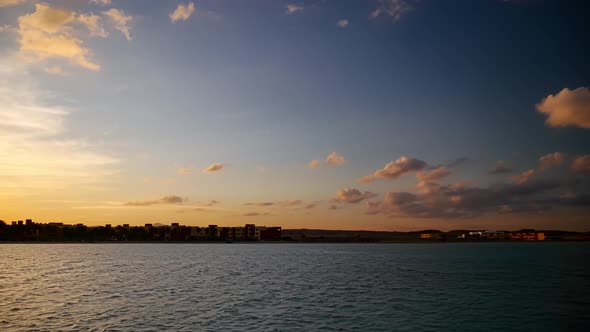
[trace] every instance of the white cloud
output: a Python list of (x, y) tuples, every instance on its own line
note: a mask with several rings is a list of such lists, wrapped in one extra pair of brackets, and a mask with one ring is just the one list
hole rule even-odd
[(113, 23), (115, 29), (120, 31), (124, 35), (127, 40), (131, 40), (132, 38), (130, 32), (130, 24), (133, 20), (133, 16), (128, 16), (121, 10), (112, 8), (106, 11), (103, 11), (103, 14), (110, 19)]
[(540, 103), (536, 105), (537, 111), (548, 116), (545, 123), (551, 127), (558, 127), (575, 126), (583, 128), (590, 128), (590, 89), (586, 87), (580, 87), (573, 90), (565, 88), (555, 95), (550, 95), (543, 99)]
[(345, 19), (342, 19), (338, 20), (336, 25), (340, 28), (347, 28), (349, 25), (349, 20)]
[(194, 12), (195, 11), (195, 7), (193, 2), (189, 2), (188, 4), (179, 4), (175, 10), (174, 11), (174, 12), (169, 15), (171, 22), (184, 21), (188, 20)]

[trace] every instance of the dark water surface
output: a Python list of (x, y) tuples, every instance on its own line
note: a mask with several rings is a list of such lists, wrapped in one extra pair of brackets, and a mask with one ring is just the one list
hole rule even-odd
[(497, 244), (82, 244), (0, 244), (0, 331), (589, 331), (590, 318), (590, 243), (501, 243)]

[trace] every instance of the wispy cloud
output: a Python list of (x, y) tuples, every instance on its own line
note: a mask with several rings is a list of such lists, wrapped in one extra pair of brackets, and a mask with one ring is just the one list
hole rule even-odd
[(243, 216), (248, 217), (257, 217), (266, 216), (270, 216), (273, 214), (266, 212), (251, 212), (243, 214)]
[(304, 6), (303, 5), (293, 4), (287, 4), (285, 7), (285, 13), (289, 15), (292, 14), (299, 12), (301, 12), (304, 10)]
[(375, 18), (383, 15), (390, 17), (395, 21), (397, 21), (404, 15), (408, 12), (413, 9), (413, 5), (412, 7), (407, 0), (380, 0), (378, 6), (370, 15), (371, 18)]
[(162, 204), (181, 204), (187, 200), (188, 199), (175, 195), (170, 195), (166, 196), (162, 196), (161, 198), (152, 200), (134, 201), (130, 201), (123, 204), (123, 205), (128, 206), (136, 206), (134, 207), (143, 206), (148, 206)]
[(127, 40), (131, 40), (132, 38), (130, 31), (130, 24), (133, 20), (133, 17), (125, 14), (123, 10), (121, 10), (114, 8), (112, 8), (106, 11), (103, 11), (103, 14), (112, 21), (115, 29), (120, 31), (125, 37)]
[(98, 146), (80, 137), (72, 136), (67, 128), (68, 118), (76, 109), (56, 104), (50, 94), (37, 88), (35, 82), (17, 62), (0, 60), (0, 112), (0, 178), (0, 189), (12, 184), (32, 188), (61, 187), (78, 183), (97, 182), (115, 173), (119, 158), (100, 152)]
[(192, 167), (180, 167), (179, 169), (178, 167), (177, 173), (180, 175), (189, 175), (193, 173)]
[(112, 1), (110, 0), (91, 0), (88, 2), (92, 4), (107, 5), (111, 5), (112, 3)]
[(270, 206), (274, 205), (274, 202), (267, 201), (265, 202), (249, 202), (244, 204), (244, 205), (253, 206)]

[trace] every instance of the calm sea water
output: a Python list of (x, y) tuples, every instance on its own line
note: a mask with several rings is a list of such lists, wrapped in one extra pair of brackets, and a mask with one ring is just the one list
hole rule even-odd
[(590, 243), (503, 243), (499, 244), (122, 244), (0, 244), (0, 331), (587, 331), (590, 318)]

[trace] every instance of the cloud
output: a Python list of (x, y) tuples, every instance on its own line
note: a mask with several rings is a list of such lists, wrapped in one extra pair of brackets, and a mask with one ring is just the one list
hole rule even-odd
[(225, 168), (224, 167), (222, 164), (218, 163), (214, 163), (202, 170), (203, 173), (212, 173), (221, 171)]
[(344, 164), (346, 161), (346, 160), (343, 156), (339, 155), (335, 152), (332, 152), (326, 157), (325, 162), (326, 165), (336, 166), (340, 166)]
[(7, 32), (17, 32), (18, 30), (11, 26), (7, 25), (0, 25), (0, 33)]
[(110, 19), (114, 25), (114, 28), (122, 33), (129, 42), (132, 38), (130, 32), (130, 24), (134, 18), (131, 16), (126, 16), (123, 10), (112, 8), (106, 11), (103, 11), (103, 15)]
[(581, 155), (583, 156), (579, 156), (574, 159), (571, 165), (571, 170), (576, 173), (588, 175), (590, 175), (590, 155)]
[(52, 8), (45, 4), (35, 4), (35, 12), (18, 17), (18, 26), (20, 48), (20, 52), (26, 56), (30, 56), (32, 60), (41, 61), (50, 58), (60, 58), (69, 60), (72, 63), (89, 70), (96, 71), (100, 70), (100, 66), (89, 59), (90, 50), (84, 47), (82, 41), (73, 35), (75, 31), (74, 23), (79, 23), (86, 24), (90, 31), (94, 28), (85, 16), (80, 20), (73, 11), (65, 9), (58, 9)]
[(342, 19), (338, 20), (336, 24), (338, 26), (336, 27), (343, 28), (347, 28), (349, 25), (349, 20), (345, 19)]
[(274, 205), (274, 202), (248, 202), (250, 203), (246, 203), (243, 205), (254, 206), (270, 206)]
[(68, 130), (69, 116), (78, 110), (58, 104), (55, 99), (62, 99), (51, 91), (40, 89), (23, 65), (10, 60), (0, 59), (0, 161), (0, 192), (15, 194), (23, 190), (32, 189), (36, 190), (51, 188), (55, 190), (77, 184), (95, 184), (105, 181), (117, 171), (118, 158), (102, 152), (100, 146), (73, 134)]
[(388, 180), (396, 179), (401, 176), (407, 173), (412, 172), (419, 171), (423, 169), (427, 166), (427, 163), (421, 160), (409, 157), (403, 156), (394, 162), (389, 163), (382, 169), (377, 170), (372, 174), (368, 175), (358, 179), (358, 182), (363, 183), (374, 181), (376, 179), (390, 179)]
[(330, 210), (337, 210), (341, 208), (337, 205), (331, 205), (327, 208)]
[(494, 175), (501, 174), (509, 173), (513, 171), (513, 169), (512, 168), (505, 165), (504, 164), (503, 162), (499, 161), (496, 165), (488, 171), (488, 174)]
[(309, 162), (307, 166), (310, 168), (317, 168), (321, 165), (321, 161), (319, 160), (311, 160), (313, 161)]
[(278, 204), (279, 205), (283, 207), (288, 207), (300, 205), (302, 204), (302, 201), (300, 200), (288, 200), (284, 201), (279, 201)]
[(123, 205), (128, 206), (147, 206), (163, 204), (181, 204), (187, 200), (187, 199), (174, 195), (169, 195), (167, 196), (162, 196), (161, 198), (154, 200), (136, 201), (132, 201), (124, 203)]
[(67, 76), (68, 74), (64, 71), (62, 67), (58, 65), (53, 66), (44, 68), (44, 71), (50, 74), (61, 76)]
[(104, 38), (108, 37), (108, 33), (101, 24), (101, 19), (99, 16), (92, 14), (80, 14), (77, 18), (79, 22), (83, 24), (87, 27), (89, 31), (91, 36), (96, 36)]
[(511, 178), (513, 182), (519, 185), (521, 185), (529, 181), (537, 172), (535, 169), (530, 169), (523, 172), (513, 176)]
[(28, 0), (0, 0), (0, 8), (6, 7), (15, 6), (22, 3), (26, 2)]
[(519, 174), (515, 175), (511, 178), (514, 183), (518, 184), (522, 184), (529, 181), (532, 177), (545, 171), (551, 168), (556, 167), (564, 163), (566, 159), (566, 154), (559, 152), (554, 152), (540, 157), (538, 161), (538, 165), (536, 169), (530, 169)]
[(304, 10), (304, 6), (302, 5), (292, 4), (288, 4), (287, 6), (286, 4), (286, 9), (285, 13), (289, 15), (292, 14), (299, 12), (301, 12)]
[(583, 128), (590, 128), (590, 89), (586, 87), (580, 87), (573, 90), (565, 88), (555, 95), (549, 95), (536, 105), (537, 111), (548, 116), (545, 122), (549, 127), (558, 127), (575, 126)]
[(324, 165), (327, 166), (340, 166), (344, 164), (347, 160), (343, 156), (339, 155), (335, 152), (331, 152), (328, 156), (327, 155), (323, 162), (319, 160), (313, 160), (306, 165), (310, 168), (317, 168)]
[(318, 203), (316, 202), (312, 202), (314, 203), (310, 203), (304, 206), (305, 209), (312, 209), (316, 207), (317, 207)]
[(261, 213), (259, 212), (251, 212), (243, 214), (243, 216), (248, 217), (265, 216), (269, 216), (273, 214), (266, 212)]
[(544, 171), (549, 169), (555, 167), (559, 166), (565, 162), (566, 158), (566, 154), (560, 152), (557, 152), (549, 154), (540, 157), (539, 161), (539, 165), (538, 167), (539, 171)]
[(169, 15), (171, 22), (184, 21), (188, 20), (194, 12), (195, 11), (195, 7), (193, 2), (189, 2), (188, 4), (178, 4), (177, 8), (174, 11), (174, 12)]
[(90, 0), (89, 3), (93, 4), (91, 3), (102, 5), (111, 5), (112, 3), (112, 1), (110, 0)]
[(220, 203), (219, 201), (215, 200), (211, 200), (205, 204), (205, 206), (210, 207), (211, 207)]
[(192, 168), (186, 167), (182, 167), (178, 169), (177, 172), (180, 175), (188, 175), (192, 174)]
[(367, 191), (363, 193), (359, 190), (354, 188), (343, 188), (337, 191), (336, 196), (331, 199), (332, 202), (345, 203), (355, 204), (360, 202), (364, 200), (370, 199), (377, 196), (376, 194)]
[(405, 0), (379, 0), (380, 4), (370, 15), (371, 18), (375, 18), (383, 15), (391, 17), (394, 21), (398, 21), (402, 16), (414, 8)]
[(550, 193), (562, 185), (556, 181), (537, 181), (522, 184), (524, 185), (510, 184), (495, 185), (485, 188), (464, 186), (459, 188), (450, 186), (433, 185), (429, 191), (416, 193), (404, 192), (386, 192), (381, 202), (367, 202), (367, 214), (384, 214), (390, 216), (396, 216), (426, 218), (471, 218), (487, 214), (527, 211), (531, 212), (544, 211), (556, 204), (561, 204), (560, 197), (546, 198)]
[(440, 166), (429, 172), (421, 171), (417, 172), (416, 176), (417, 178), (420, 182), (424, 182), (437, 181), (451, 174), (451, 173), (446, 166)]

